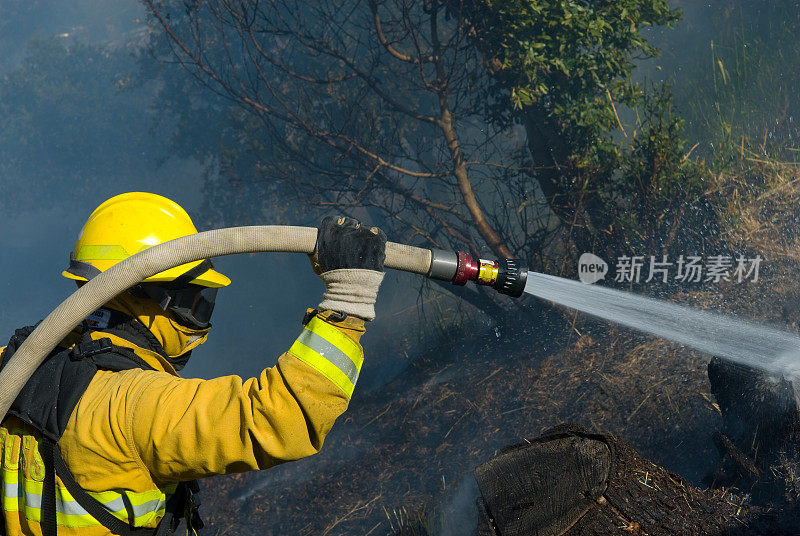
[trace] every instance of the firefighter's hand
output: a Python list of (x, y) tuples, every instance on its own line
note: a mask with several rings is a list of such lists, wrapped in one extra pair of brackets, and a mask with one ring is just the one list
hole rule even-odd
[(377, 227), (364, 227), (355, 219), (343, 217), (326, 217), (319, 226), (315, 252), (312, 256), (312, 265), (326, 285), (326, 290), (323, 301), (319, 306), (320, 310), (331, 310), (359, 317), (365, 320), (372, 320), (375, 316), (374, 305), (379, 287), (383, 277), (383, 264), (385, 257), (386, 235)]

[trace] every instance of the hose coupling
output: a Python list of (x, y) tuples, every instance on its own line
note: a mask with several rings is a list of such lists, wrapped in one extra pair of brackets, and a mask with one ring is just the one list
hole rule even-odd
[(472, 256), (460, 251), (456, 252), (433, 249), (430, 269), (427, 275), (430, 278), (447, 281), (462, 286), (471, 281), (479, 285), (490, 286), (499, 292), (517, 298), (523, 294), (527, 277), (527, 268), (514, 259), (502, 259), (498, 261), (482, 259), (473, 260)]

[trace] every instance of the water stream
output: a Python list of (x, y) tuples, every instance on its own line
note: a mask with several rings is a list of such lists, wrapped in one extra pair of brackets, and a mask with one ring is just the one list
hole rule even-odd
[(712, 355), (726, 358), (744, 364), (757, 367), (773, 374), (800, 377), (800, 337), (788, 332), (748, 322), (732, 317), (699, 310), (618, 290), (534, 272), (528, 272), (526, 293), (561, 305), (696, 349)]

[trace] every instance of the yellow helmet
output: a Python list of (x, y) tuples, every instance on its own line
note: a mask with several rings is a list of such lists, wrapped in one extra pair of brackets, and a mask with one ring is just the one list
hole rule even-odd
[[(176, 203), (160, 195), (140, 192), (131, 192), (115, 196), (102, 203), (89, 217), (82, 229), (70, 257), (70, 267), (61, 273), (64, 277), (78, 281), (86, 281), (132, 255), (152, 246), (177, 238), (197, 233), (197, 229), (184, 209)], [(159, 273), (144, 280), (148, 282), (180, 282), (215, 288), (227, 286), (231, 282), (229, 278), (213, 269), (209, 260), (203, 260), (185, 264)]]

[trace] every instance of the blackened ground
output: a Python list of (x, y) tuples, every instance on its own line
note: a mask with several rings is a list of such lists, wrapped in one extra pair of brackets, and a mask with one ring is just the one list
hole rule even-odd
[[(707, 357), (597, 323), (574, 325), (567, 319), (558, 332), (541, 333), (533, 327), (501, 338), (453, 341), (433, 350), (386, 387), (354, 401), (347, 413), (337, 422), (320, 455), (261, 472), (210, 479), (205, 482), (203, 497), (209, 535), (389, 535), (418, 518), (432, 535), (475, 534), (477, 514), (472, 470), (505, 446), (538, 436), (543, 430), (563, 422), (578, 422), (591, 431), (608, 431), (624, 438), (646, 457), (698, 485), (720, 460), (711, 436), (722, 420), (710, 394), (706, 371)], [(561, 348), (554, 351), (542, 347), (544, 340), (561, 340)]]

